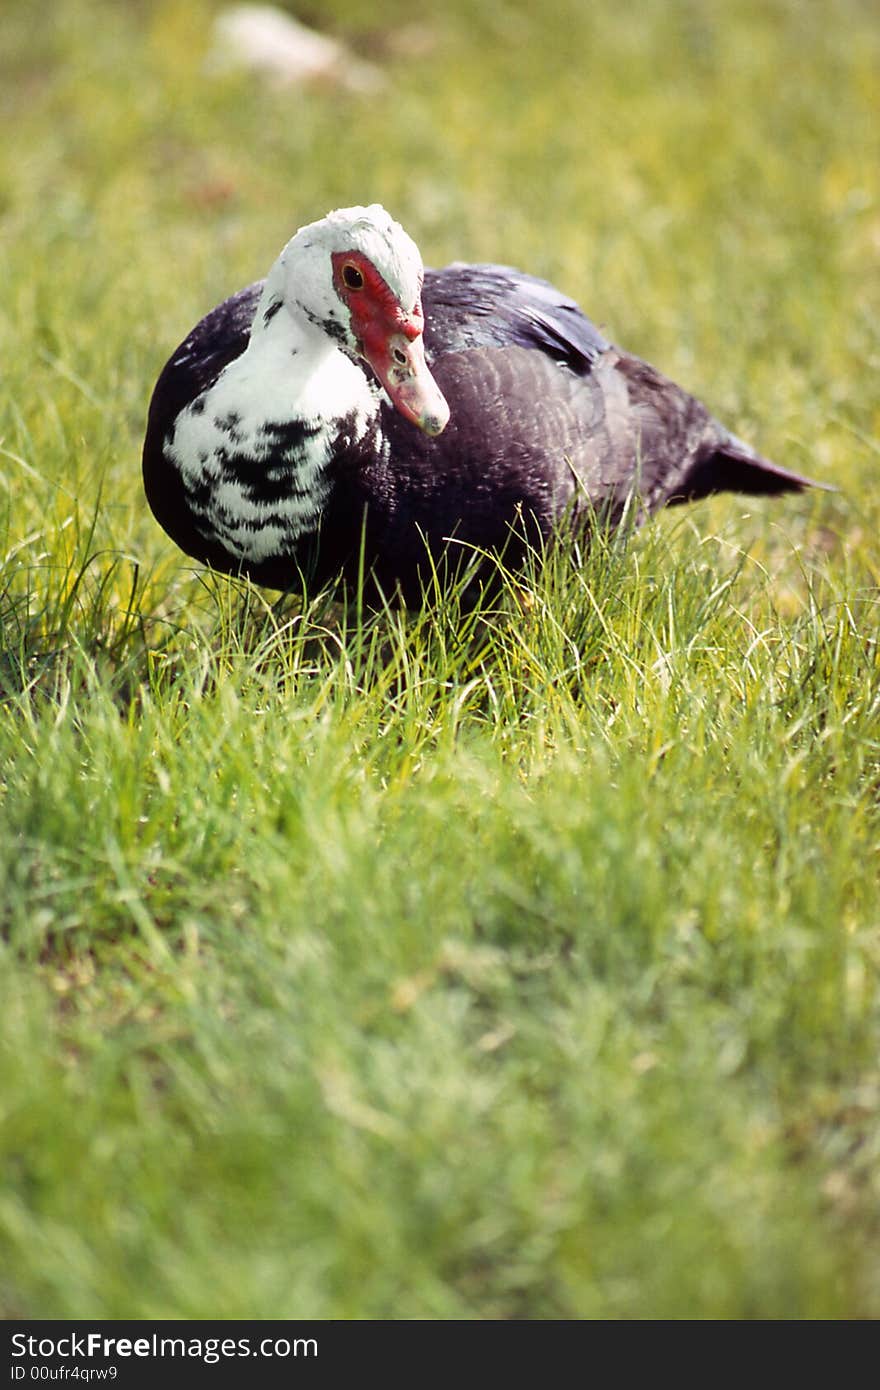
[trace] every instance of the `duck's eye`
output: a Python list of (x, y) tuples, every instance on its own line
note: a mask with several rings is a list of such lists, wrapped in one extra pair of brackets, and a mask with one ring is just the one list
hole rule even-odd
[(347, 262), (342, 269), (342, 278), (346, 286), (352, 290), (359, 290), (363, 288), (364, 284), (364, 279), (363, 275), (356, 265)]

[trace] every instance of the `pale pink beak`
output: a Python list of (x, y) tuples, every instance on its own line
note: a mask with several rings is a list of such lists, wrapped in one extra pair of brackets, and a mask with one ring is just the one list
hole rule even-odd
[(431, 436), (440, 435), (450, 419), (449, 407), (427, 365), (422, 334), (425, 321), (419, 301), (407, 316), (387, 292), (384, 297), (373, 296), (351, 301), (352, 323), (358, 336), (362, 354), (373, 369), (396, 409), (407, 419)]
[(431, 436), (439, 435), (449, 422), (450, 410), (426, 363), (422, 334), (410, 340), (404, 332), (398, 332), (386, 337), (379, 350), (367, 356), (395, 407), (402, 415)]

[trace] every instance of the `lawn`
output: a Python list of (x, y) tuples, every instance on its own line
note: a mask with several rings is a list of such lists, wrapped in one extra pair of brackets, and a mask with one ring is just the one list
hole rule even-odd
[[(0, 20), (0, 1091), (0, 1314), (15, 1318), (880, 1317), (880, 655), (878, 651), (880, 364), (880, 24), (869, 0), (467, 2), (324, 0), (299, 14), (349, 42), (384, 78), (380, 90), (280, 89), (208, 62), (215, 2), (60, 0), (36, 21), (27, 0), (6, 0)], [(325, 594), (305, 604), (199, 571), (161, 534), (142, 497), (138, 456), (150, 390), (166, 356), (207, 308), (264, 273), (294, 228), (335, 206), (376, 200), (402, 220), (432, 265), (456, 258), (508, 262), (553, 279), (618, 341), (688, 387), (766, 455), (840, 489), (778, 499), (715, 498), (520, 576), (503, 604), (463, 614), (453, 598), (418, 614), (342, 615)]]

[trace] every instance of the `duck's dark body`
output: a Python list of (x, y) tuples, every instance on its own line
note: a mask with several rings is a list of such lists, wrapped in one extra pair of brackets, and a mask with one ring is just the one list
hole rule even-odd
[[(299, 538), (292, 552), (248, 562), (229, 552), (192, 508), (192, 497), (165, 446), (176, 419), (245, 348), (263, 285), (244, 289), (204, 318), (164, 367), (151, 400), (143, 463), (146, 494), (160, 524), (187, 554), (222, 571), (245, 574), (276, 589), (322, 584), (340, 573), (353, 582), (362, 568), (389, 594), (397, 587), (409, 602), (418, 602), (427, 573), (426, 545), (433, 561), (478, 549), (504, 553), (513, 564), (526, 539), (547, 538), (566, 511), (575, 520), (594, 510), (616, 520), (634, 491), (645, 511), (731, 489), (757, 494), (799, 490), (810, 481), (762, 459), (724, 429), (699, 402), (643, 362), (611, 346), (575, 304), (545, 283), (498, 266), (454, 266), (424, 275), (425, 350), (431, 372), (450, 407), (450, 421), (439, 437), (429, 437), (383, 400), (376, 427), (357, 441), (341, 427), (319, 529)], [(235, 466), (246, 474), (250, 461), (237, 456)], [(254, 485), (265, 464), (253, 464)]]

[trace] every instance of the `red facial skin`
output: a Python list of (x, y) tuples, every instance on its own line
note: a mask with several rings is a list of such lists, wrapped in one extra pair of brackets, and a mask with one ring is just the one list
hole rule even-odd
[(352, 328), (361, 354), (373, 369), (396, 409), (406, 418), (430, 435), (438, 435), (445, 427), (449, 418), (449, 408), (426, 364), (422, 335), (424, 320), (420, 296), (407, 314), (370, 260), (359, 251), (332, 253), (334, 287), (350, 312)]

